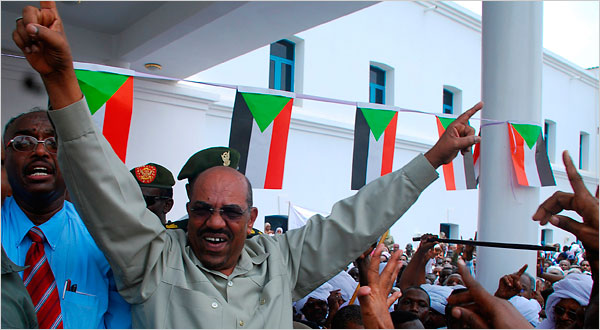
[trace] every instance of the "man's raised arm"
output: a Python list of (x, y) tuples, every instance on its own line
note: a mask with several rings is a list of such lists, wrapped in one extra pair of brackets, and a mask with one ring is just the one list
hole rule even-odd
[[(28, 62), (40, 75), (45, 85), (53, 110), (48, 114), (56, 129), (59, 147), (58, 157), (61, 170), (77, 210), (96, 243), (105, 254), (112, 267), (119, 292), (131, 304), (141, 303), (157, 286), (157, 277), (165, 263), (163, 249), (170, 239), (154, 214), (147, 210), (138, 185), (102, 135), (93, 123), (75, 74), (70, 48), (55, 3), (42, 1), (39, 9), (31, 6), (23, 8), (23, 17), (17, 20), (13, 38), (18, 47), (22, 50)], [(149, 268), (155, 272), (146, 272)]]

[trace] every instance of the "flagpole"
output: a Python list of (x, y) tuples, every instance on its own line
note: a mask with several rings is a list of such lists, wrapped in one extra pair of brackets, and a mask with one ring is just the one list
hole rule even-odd
[[(542, 43), (542, 20), (543, 4), (539, 2), (505, 2), (483, 1), (482, 14), (482, 98), (484, 105), (481, 115), (483, 119), (501, 121), (525, 121), (541, 125)], [(479, 198), (478, 223), (478, 236), (481, 241), (514, 241), (533, 244), (539, 243), (539, 225), (530, 219), (539, 204), (539, 188), (521, 186), (517, 181), (511, 158), (508, 125), (484, 125), (481, 129)], [(494, 292), (498, 284), (498, 278), (513, 272), (524, 264), (536, 265), (537, 257), (535, 251), (519, 250), (503, 250), (480, 245), (477, 249), (477, 279), (487, 291)]]

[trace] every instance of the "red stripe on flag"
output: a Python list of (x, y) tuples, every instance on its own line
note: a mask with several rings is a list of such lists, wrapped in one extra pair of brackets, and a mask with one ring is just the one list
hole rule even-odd
[(398, 114), (396, 113), (388, 125), (384, 133), (383, 153), (382, 157), (382, 161), (381, 176), (388, 174), (392, 171), (395, 147), (395, 143), (397, 123)]
[(273, 121), (273, 128), (270, 147), (264, 187), (266, 189), (281, 189), (282, 185), (288, 136), (293, 102), (292, 98)]
[(442, 166), (443, 170), (446, 188), (448, 190), (456, 190), (456, 187), (454, 174), (453, 163), (451, 162)]
[(128, 139), (132, 114), (133, 94), (133, 77), (129, 77), (125, 82), (106, 103), (104, 122), (103, 129), (103, 134), (108, 141), (119, 158), (124, 162), (126, 157)]
[(509, 122), (508, 126), (509, 130), (510, 145), (511, 151), (511, 156), (513, 164), (517, 178), (517, 180), (520, 185), (529, 186), (525, 170), (524, 159), (524, 147), (525, 141)]

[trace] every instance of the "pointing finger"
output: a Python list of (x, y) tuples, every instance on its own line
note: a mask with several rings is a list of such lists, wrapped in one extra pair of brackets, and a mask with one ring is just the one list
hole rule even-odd
[(574, 192), (578, 194), (582, 193), (589, 194), (589, 192), (585, 186), (581, 177), (577, 171), (569, 154), (566, 150), (563, 153), (563, 160), (569, 180)]
[(463, 123), (467, 123), (468, 120), (476, 113), (480, 110), (481, 110), (483, 106), (483, 102), (481, 101), (480, 101), (471, 108), (460, 115), (456, 120)]
[(525, 264), (522, 268), (521, 266), (521, 270), (520, 268), (519, 270), (516, 274), (520, 276), (523, 275), (523, 274), (528, 267), (528, 264)]

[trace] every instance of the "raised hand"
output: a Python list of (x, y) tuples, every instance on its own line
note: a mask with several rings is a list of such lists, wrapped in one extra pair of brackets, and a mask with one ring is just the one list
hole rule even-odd
[(52, 74), (56, 71), (63, 71), (68, 68), (72, 67), (72, 59), (70, 49), (65, 35), (62, 21), (56, 8), (56, 4), (52, 1), (40, 1), (40, 9), (29, 5), (22, 10), (22, 18), (16, 21), (16, 28), (13, 32), (13, 39), (16, 44), (23, 52), (26, 58), (32, 67), (42, 75)]
[(28, 62), (40, 75), (44, 83), (52, 105), (54, 109), (59, 109), (80, 100), (83, 96), (79, 87), (73, 67), (73, 60), (70, 48), (64, 30), (62, 21), (57, 11), (56, 4), (52, 1), (40, 1), (40, 9), (29, 5), (22, 10), (22, 18), (17, 19), (15, 29), (12, 35), (14, 42), (23, 52)]
[(361, 286), (358, 292), (358, 298), (360, 302), (363, 321), (365, 328), (370, 329), (382, 328), (389, 329), (394, 328), (389, 311), (389, 307), (400, 297), (401, 294), (398, 290), (388, 297), (389, 293), (398, 274), (400, 267), (399, 258), (401, 255), (400, 251), (394, 252), (381, 274), (379, 272), (380, 258), (384, 245), (379, 243), (374, 253), (368, 266), (367, 277), (368, 286)]
[(468, 121), (473, 115), (483, 107), (483, 102), (480, 102), (462, 114), (450, 124), (434, 146), (424, 154), (435, 169), (441, 165), (450, 163), (457, 155), (459, 151), (468, 152), (473, 144), (480, 142), (481, 138), (475, 135), (475, 131), (473, 127), (469, 126)]
[(507, 300), (516, 295), (519, 294), (522, 288), (520, 281), (521, 277), (529, 265), (525, 264), (520, 270), (515, 273), (504, 275), (499, 281), (499, 285), (497, 290), (495, 296), (503, 299), (507, 299)]
[[(540, 205), (532, 218), (543, 226), (548, 222), (573, 234), (583, 243), (587, 253), (592, 253), (597, 257), (598, 253), (599, 235), (598, 226), (599, 207), (598, 199), (591, 194), (585, 186), (581, 177), (577, 171), (567, 151), (563, 151), (563, 160), (569, 180), (574, 192), (569, 193), (558, 191)], [(574, 220), (569, 217), (557, 214), (563, 210), (572, 210), (578, 213), (583, 219), (583, 223)]]
[(511, 303), (506, 300), (494, 296), (487, 292), (470, 274), (464, 262), (461, 259), (458, 263), (459, 271), (468, 290), (448, 297), (448, 305), (454, 306), (451, 309), (452, 317), (459, 319), (470, 328), (502, 328), (506, 329), (511, 328), (533, 328), (530, 324)]

